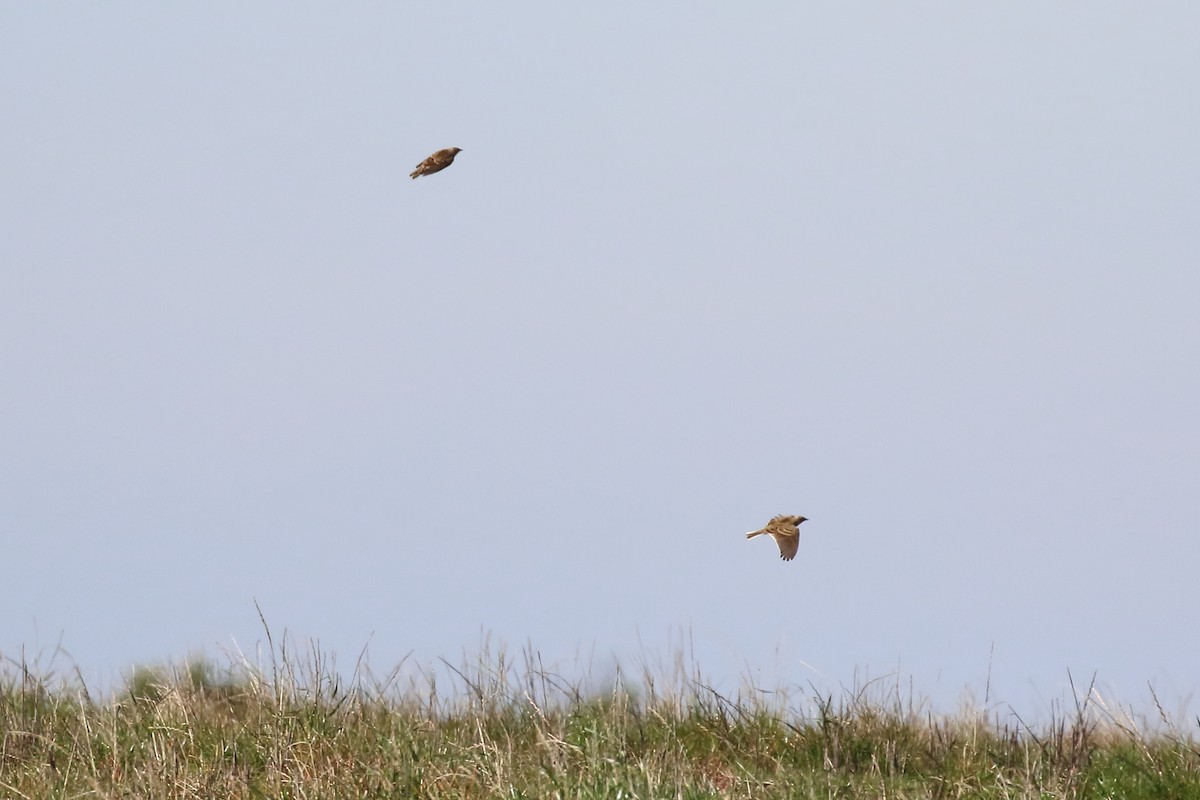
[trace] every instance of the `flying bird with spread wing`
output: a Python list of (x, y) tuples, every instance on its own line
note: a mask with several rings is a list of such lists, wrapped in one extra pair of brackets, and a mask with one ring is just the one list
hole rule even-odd
[(461, 152), (461, 148), (454, 147), (438, 150), (420, 163), (410, 175), (413, 180), (420, 176), (433, 174), (444, 169), (452, 164), (457, 154)]
[(771, 535), (779, 547), (781, 559), (787, 561), (793, 560), (798, 550), (799, 540), (799, 525), (807, 520), (805, 516), (779, 515), (771, 519), (766, 526), (761, 529), (746, 534), (747, 540), (763, 534)]

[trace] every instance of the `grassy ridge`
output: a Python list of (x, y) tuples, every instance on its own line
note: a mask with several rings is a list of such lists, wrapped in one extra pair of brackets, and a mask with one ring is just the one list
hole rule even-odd
[(119, 696), (97, 701), (77, 678), (65, 680), (11, 662), (0, 675), (0, 798), (30, 798), (630, 798), (1200, 798), (1200, 746), (1167, 725), (1150, 735), (1102, 710), (1089, 687), (1072, 710), (1037, 730), (971, 712), (937, 717), (895, 690), (872, 684), (838, 698), (804, 695), (805, 709), (797, 711), (786, 693), (747, 689), (726, 698), (681, 668), (665, 678), (646, 669), (632, 682), (618, 671), (604, 690), (585, 690), (543, 669), (536, 653), (527, 650), (515, 666), (502, 651), (467, 664), (423, 671), (400, 688), (399, 670), (381, 680), (370, 679), (361, 667), (345, 687), (319, 654), (298, 662), (272, 646), (272, 664), (262, 669), (241, 662), (223, 669), (208, 663), (136, 671)]

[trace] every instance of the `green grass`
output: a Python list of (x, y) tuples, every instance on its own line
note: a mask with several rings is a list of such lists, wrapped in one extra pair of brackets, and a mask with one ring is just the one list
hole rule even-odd
[(726, 697), (678, 665), (663, 676), (643, 667), (634, 681), (617, 669), (602, 689), (586, 689), (544, 669), (536, 652), (524, 650), (517, 662), (488, 648), (469, 664), (428, 667), (401, 681), (401, 669), (375, 680), (361, 662), (346, 685), (321, 653), (298, 659), (271, 643), (268, 666), (257, 668), (238, 658), (224, 668), (208, 662), (136, 670), (113, 697), (94, 698), (77, 675), (63, 677), (10, 661), (0, 672), (0, 798), (430, 798), (757, 798), (1200, 798), (1200, 746), (1162, 718), (1150, 734), (1125, 715), (1112, 715), (1089, 686), (1071, 710), (1034, 729), (1001, 712), (936, 715), (896, 687), (874, 682), (838, 697), (748, 688)]

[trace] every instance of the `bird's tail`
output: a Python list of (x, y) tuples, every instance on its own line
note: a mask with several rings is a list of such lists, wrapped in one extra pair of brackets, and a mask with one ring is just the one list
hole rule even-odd
[(765, 529), (746, 533), (746, 539), (751, 539), (756, 536), (761, 535), (766, 533)]

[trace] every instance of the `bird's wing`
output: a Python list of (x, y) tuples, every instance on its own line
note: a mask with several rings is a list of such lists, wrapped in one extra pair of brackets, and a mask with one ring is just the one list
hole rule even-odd
[(781, 558), (786, 561), (792, 560), (798, 552), (799, 537), (798, 532), (793, 533), (773, 532), (772, 535), (780, 549)]

